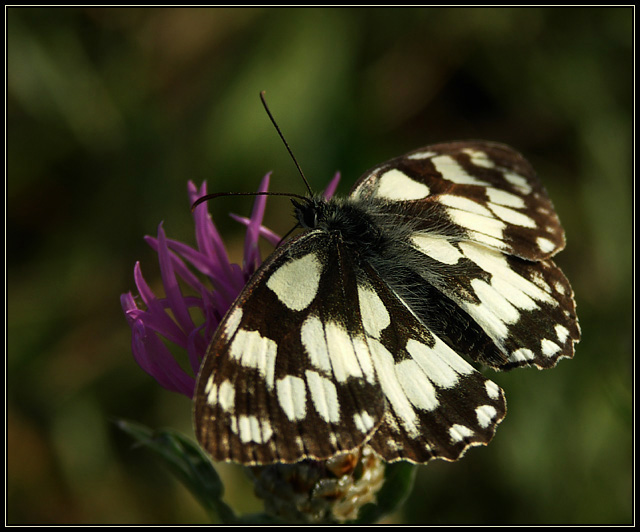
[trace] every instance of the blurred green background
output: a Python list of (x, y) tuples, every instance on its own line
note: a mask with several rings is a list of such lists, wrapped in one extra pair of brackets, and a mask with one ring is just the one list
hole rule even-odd
[[(219, 9), (7, 8), (7, 265), (8, 305), (7, 404), (7, 523), (199, 523), (207, 519), (192, 497), (155, 458), (117, 430), (113, 421), (122, 418), (192, 434), (190, 401), (162, 389), (135, 364), (130, 352), (130, 332), (120, 309), (119, 294), (133, 288), (133, 264), (138, 259), (153, 287), (160, 288), (157, 258), (141, 239), (163, 220), (168, 236), (195, 243), (186, 191), (187, 180), (208, 181), (210, 191), (253, 191), (266, 171), (274, 170), (271, 190), (305, 192), (294, 167), (259, 102), (259, 90), (266, 90), (270, 106), (315, 188), (322, 188), (337, 169), (343, 173), (342, 194), (370, 166), (432, 142), (472, 138), (506, 142), (523, 153), (539, 172), (565, 225), (569, 246), (556, 259), (574, 285), (583, 334), (575, 359), (548, 371), (524, 370), (494, 376), (506, 393), (510, 411), (488, 448), (474, 448), (458, 463), (433, 462), (421, 469), (411, 498), (389, 523), (565, 524), (632, 523), (632, 481), (632, 159), (633, 85), (632, 8), (557, 8)], [(251, 198), (226, 198), (209, 205), (237, 260), (243, 232), (226, 212), (250, 213)], [(242, 472), (233, 466), (223, 466), (229, 500), (240, 512), (258, 509)], [(271, 198), (266, 223), (283, 234), (291, 226), (288, 201)]]

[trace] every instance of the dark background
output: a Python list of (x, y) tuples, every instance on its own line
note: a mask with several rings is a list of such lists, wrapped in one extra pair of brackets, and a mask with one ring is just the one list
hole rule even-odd
[[(260, 104), (259, 90), (266, 90), (271, 107), (311, 182), (321, 189), (337, 169), (343, 172), (342, 193), (372, 165), (432, 142), (474, 138), (506, 142), (530, 159), (547, 187), (567, 231), (568, 246), (556, 259), (574, 285), (583, 335), (575, 359), (548, 371), (524, 370), (494, 376), (505, 391), (510, 411), (489, 447), (473, 449), (458, 463), (433, 462), (421, 468), (411, 499), (388, 523), (547, 524), (631, 523), (632, 519), (632, 229), (633, 8), (146, 9), (8, 8), (7, 13), (7, 284), (8, 288), (7, 419), (7, 523), (195, 523), (207, 520), (203, 510), (157, 459), (114, 428), (114, 420), (124, 418), (192, 434), (190, 401), (164, 390), (137, 367), (130, 353), (130, 332), (120, 309), (119, 294), (133, 288), (133, 264), (139, 259), (151, 285), (160, 289), (158, 261), (141, 239), (163, 220), (168, 236), (195, 243), (186, 193), (186, 180), (208, 181), (210, 191), (253, 191), (266, 171), (273, 170), (272, 190), (305, 192), (296, 171)], [(225, 213), (249, 214), (251, 198), (226, 198), (209, 205), (237, 261), (243, 232)], [(223, 466), (228, 499), (239, 512), (259, 509), (241, 470)], [(288, 200), (271, 198), (266, 223), (282, 234), (291, 226)]]

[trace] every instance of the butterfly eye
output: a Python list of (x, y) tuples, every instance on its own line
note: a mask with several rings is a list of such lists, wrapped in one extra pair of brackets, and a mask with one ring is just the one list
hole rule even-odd
[(318, 219), (316, 210), (314, 209), (308, 209), (303, 213), (304, 221), (303, 219), (304, 224), (308, 227), (313, 228), (317, 226)]
[(295, 208), (295, 215), (300, 225), (304, 228), (313, 228), (317, 227), (318, 221), (318, 215), (316, 206), (312, 203), (302, 204), (294, 200), (291, 200)]

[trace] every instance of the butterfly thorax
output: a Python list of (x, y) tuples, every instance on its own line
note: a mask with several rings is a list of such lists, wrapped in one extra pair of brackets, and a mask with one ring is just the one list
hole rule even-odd
[(389, 239), (372, 219), (370, 214), (359, 202), (343, 198), (324, 199), (321, 195), (310, 198), (303, 204), (293, 201), (295, 209), (295, 216), (300, 226), (304, 229), (319, 230), (330, 234), (340, 240), (343, 245), (356, 251), (358, 255), (374, 253), (378, 254), (383, 252), (389, 244)]

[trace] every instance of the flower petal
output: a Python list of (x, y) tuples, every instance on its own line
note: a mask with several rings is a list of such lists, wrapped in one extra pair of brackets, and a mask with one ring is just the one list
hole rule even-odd
[[(253, 274), (261, 262), (260, 250), (258, 246), (259, 232), (264, 216), (267, 198), (267, 195), (258, 195), (255, 200), (249, 224), (247, 228), (245, 239), (243, 268), (244, 272), (250, 275)], [(258, 188), (258, 192), (267, 192), (271, 174), (267, 173), (263, 178)]]
[(137, 262), (134, 268), (134, 279), (141, 297), (147, 308), (145, 319), (146, 325), (159, 332), (172, 342), (186, 349), (187, 339), (185, 333), (180, 328), (165, 311), (165, 305), (155, 296), (142, 276), (139, 262)]
[[(196, 240), (200, 251), (210, 258), (215, 269), (217, 278), (225, 278), (231, 276), (231, 270), (229, 266), (229, 258), (224, 243), (211, 218), (206, 207), (201, 204), (195, 208), (193, 215), (196, 228)], [(198, 192), (193, 182), (189, 181), (188, 186), (191, 205), (197, 199), (207, 194), (206, 183), (203, 183), (201, 188)]]
[[(207, 329), (205, 324), (193, 330), (189, 335), (187, 350), (191, 367), (195, 375), (197, 375), (208, 344), (208, 339), (206, 342), (201, 334), (203, 329)], [(211, 336), (207, 336), (207, 338), (211, 338)]]
[[(259, 236), (264, 238), (270, 243), (275, 246), (279, 244), (282, 239), (280, 235), (261, 225), (259, 229)], [(244, 217), (231, 213), (230, 212), (230, 217), (236, 221), (246, 226), (248, 226), (252, 221), (248, 218)]]
[(186, 305), (175, 274), (170, 257), (166, 241), (166, 236), (161, 223), (158, 228), (158, 253), (161, 275), (169, 306), (182, 330), (186, 332), (194, 329), (195, 325), (192, 320)]
[(341, 178), (340, 172), (336, 172), (335, 176), (332, 179), (322, 194), (325, 199), (330, 199), (334, 195), (338, 185)]
[(171, 353), (154, 332), (147, 330), (142, 320), (137, 320), (132, 329), (132, 350), (135, 359), (141, 367), (164, 387), (192, 398), (195, 388), (195, 378), (187, 374), (176, 361)]
[(178, 392), (191, 397), (195, 387), (195, 379), (186, 373), (177, 363), (153, 330), (148, 328), (145, 323), (148, 313), (138, 308), (134, 298), (130, 292), (121, 295), (121, 304), (132, 331), (132, 352), (136, 361), (144, 371), (150, 375), (164, 387), (172, 391)]
[[(215, 268), (209, 258), (202, 253), (181, 242), (166, 238), (167, 246), (183, 257), (199, 271), (211, 279), (214, 289), (224, 294), (231, 303), (234, 299), (244, 283), (239, 284), (234, 278), (235, 286), (232, 286), (229, 282), (228, 276), (221, 278), (216, 277)], [(175, 271), (185, 282), (204, 297), (206, 294), (210, 294), (210, 289), (201, 282), (197, 276), (192, 273), (181, 258), (173, 252), (169, 253)], [(157, 239), (146, 235), (145, 240), (157, 253), (159, 248)]]

